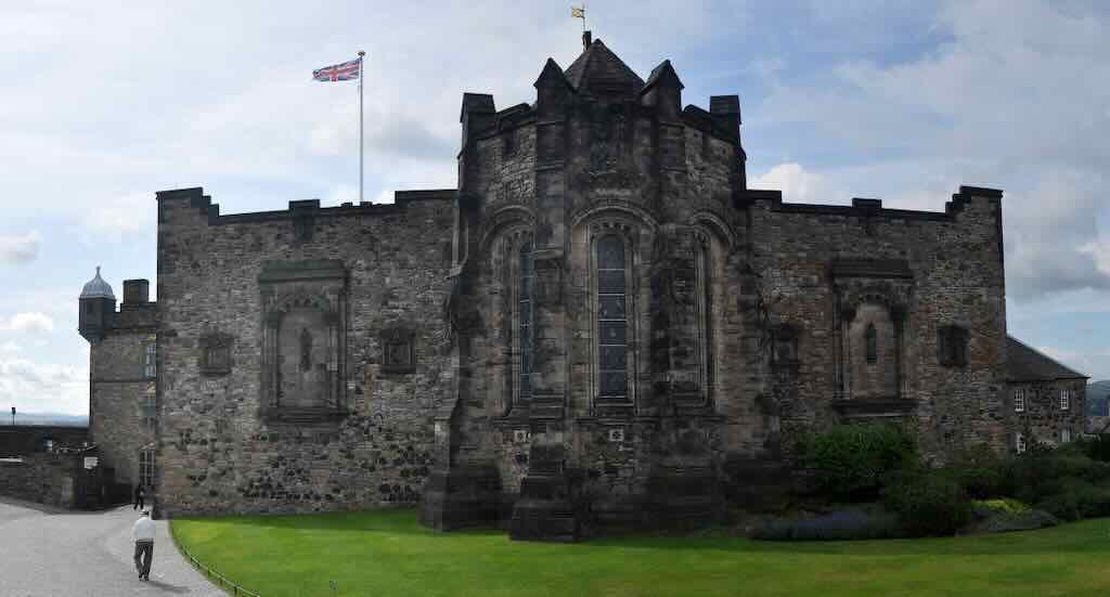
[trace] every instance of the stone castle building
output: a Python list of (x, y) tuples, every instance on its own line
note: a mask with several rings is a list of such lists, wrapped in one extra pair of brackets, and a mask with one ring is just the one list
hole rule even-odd
[[(536, 100), (497, 110), (492, 95), (463, 94), (457, 189), (397, 192), (395, 203), (321, 207), (318, 201), (293, 201), (282, 211), (224, 215), (199, 188), (158, 192), (157, 303), (149, 301), (146, 281), (126, 280), (121, 308), (98, 274), (81, 295), (81, 333), (91, 341), (91, 434), (123, 480), (151, 482), (161, 515), (342, 509), (420, 502), (422, 521), (439, 529), (476, 524), (503, 525), (516, 538), (572, 539), (607, 528), (686, 524), (715, 518), (727, 504), (754, 500), (781, 468), (800, 434), (841, 421), (890, 419), (910, 425), (924, 451), (936, 459), (974, 443), (1015, 450), (1033, 411), (1015, 412), (1006, 328), (1000, 190), (962, 186), (941, 213), (887, 209), (877, 199), (855, 199), (850, 206), (785, 203), (779, 192), (747, 188), (738, 96), (711, 96), (708, 110), (681, 104), (682, 81), (667, 60), (642, 79), (599, 41), (587, 41), (584, 52), (565, 70), (549, 59), (535, 82)], [(1084, 390), (1076, 383), (1070, 408), (1081, 417)]]

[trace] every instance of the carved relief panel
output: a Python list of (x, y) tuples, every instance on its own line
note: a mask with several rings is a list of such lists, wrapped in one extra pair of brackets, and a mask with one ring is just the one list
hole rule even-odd
[(346, 356), (347, 298), (347, 273), (341, 262), (333, 260), (268, 262), (259, 277), (263, 314), (262, 355), (262, 401), (264, 414), (270, 419), (306, 422), (336, 418), (344, 412), (344, 376)]

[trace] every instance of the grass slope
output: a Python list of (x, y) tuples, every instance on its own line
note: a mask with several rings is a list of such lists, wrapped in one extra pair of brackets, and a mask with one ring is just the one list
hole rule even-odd
[(472, 531), (437, 534), (418, 526), (412, 509), (300, 516), (176, 519), (172, 524), (177, 540), (201, 560), (261, 595), (332, 595), (328, 580), (336, 580), (339, 595), (742, 595), (1008, 595), (1105, 595), (1110, 593), (1110, 519), (1092, 520), (1034, 532), (954, 538), (830, 543), (768, 543), (721, 535), (690, 537), (641, 537), (598, 540), (572, 545), (511, 542), (503, 532)]

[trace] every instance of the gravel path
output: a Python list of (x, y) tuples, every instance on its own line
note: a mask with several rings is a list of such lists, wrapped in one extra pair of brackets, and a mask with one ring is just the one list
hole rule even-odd
[(133, 545), (130, 538), (131, 525), (137, 517), (130, 506), (99, 512), (74, 512), (57, 510), (8, 498), (0, 498), (0, 596), (107, 597), (134, 595), (167, 595), (220, 596), (225, 595), (191, 567), (173, 546), (166, 521), (155, 521), (157, 530), (150, 581), (139, 581), (132, 561)]

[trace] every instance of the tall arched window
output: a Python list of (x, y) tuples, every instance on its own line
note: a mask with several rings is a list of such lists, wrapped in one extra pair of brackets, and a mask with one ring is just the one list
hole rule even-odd
[(532, 240), (528, 239), (521, 243), (518, 254), (517, 324), (518, 330), (518, 392), (517, 397), (520, 402), (529, 402), (532, 396), (533, 346), (534, 334), (533, 317), (534, 265)]
[(710, 399), (714, 373), (713, 366), (713, 336), (712, 313), (713, 308), (711, 279), (710, 274), (710, 262), (707, 245), (701, 244), (697, 247), (696, 260), (696, 318), (699, 385), (702, 393), (702, 398), (706, 400)]
[(877, 332), (874, 324), (868, 324), (865, 333), (865, 357), (867, 364), (871, 365), (876, 364), (878, 359), (877, 336)]
[(599, 397), (605, 399), (625, 399), (629, 396), (627, 375), (628, 345), (627, 285), (625, 247), (622, 238), (608, 234), (597, 241), (597, 302)]

